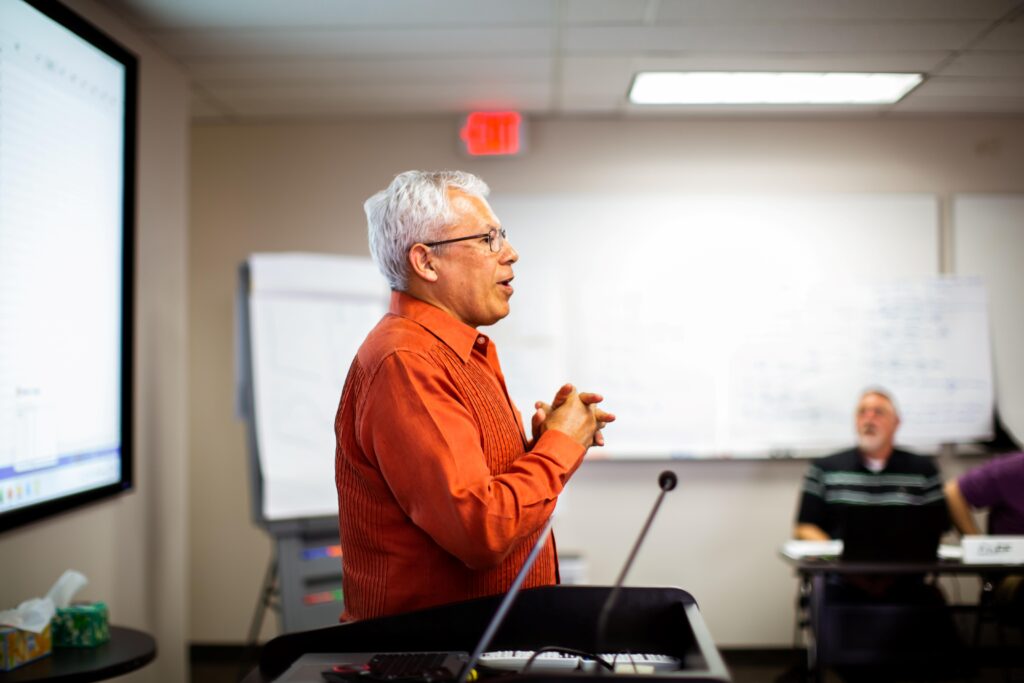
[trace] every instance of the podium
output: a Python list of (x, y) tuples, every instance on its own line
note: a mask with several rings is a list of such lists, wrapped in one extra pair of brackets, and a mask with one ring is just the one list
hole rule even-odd
[[(600, 645), (597, 641), (596, 627), (598, 616), (612, 588), (593, 586), (550, 586), (521, 591), (488, 649), (494, 650), (532, 650), (554, 645), (586, 651), (663, 654), (679, 658), (685, 664), (681, 671), (653, 674), (607, 674), (604, 678), (639, 680), (657, 678), (661, 680), (728, 682), (730, 677), (704, 623), (694, 597), (678, 588), (622, 588)], [(262, 650), (258, 666), (242, 683), (271, 683), (304, 653), (345, 652), (473, 651), (504, 596), (499, 595), (407, 613), (280, 636), (267, 643)], [(570, 682), (575, 679), (592, 678), (596, 675), (570, 671), (566, 673), (533, 673), (513, 676), (521, 679)]]

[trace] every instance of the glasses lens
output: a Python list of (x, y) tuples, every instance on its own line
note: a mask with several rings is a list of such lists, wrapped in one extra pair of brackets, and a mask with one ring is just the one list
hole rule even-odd
[(504, 228), (500, 229), (492, 229), (489, 232), (489, 242), (490, 250), (496, 253), (501, 251), (504, 244), (504, 240), (506, 236), (506, 232)]

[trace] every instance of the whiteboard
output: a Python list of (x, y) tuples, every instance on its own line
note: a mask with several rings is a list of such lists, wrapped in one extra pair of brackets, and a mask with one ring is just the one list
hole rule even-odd
[(989, 293), (993, 342), (994, 365), (997, 371), (996, 386), (997, 403), (1003, 422), (1018, 439), (1024, 438), (1024, 310), (1022, 303), (1024, 288), (1024, 195), (957, 195), (953, 203), (954, 236), (953, 263), (956, 274), (983, 278)]
[(258, 501), (262, 518), (269, 521), (337, 515), (337, 497), (334, 475), (335, 433), (332, 425), (348, 369), (362, 340), (387, 310), (389, 290), (371, 259), (317, 254), (256, 254), (249, 258), (248, 310), (255, 435), (262, 499)]
[(903, 412), (900, 443), (918, 447), (987, 437), (991, 430), (992, 385), (985, 289), (978, 281), (938, 280), (937, 199), (931, 195), (751, 196), (557, 196), (495, 196), (491, 203), (519, 253), (511, 315), (490, 332), (498, 346), (512, 399), (528, 410), (537, 399), (548, 400), (563, 380), (603, 393), (618, 421), (607, 429), (605, 456), (627, 458), (766, 456), (816, 453), (853, 444), (853, 405), (864, 386), (884, 384), (898, 397)]

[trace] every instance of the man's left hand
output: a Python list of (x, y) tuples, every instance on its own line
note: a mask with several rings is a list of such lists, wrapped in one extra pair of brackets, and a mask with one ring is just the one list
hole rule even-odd
[[(573, 390), (573, 385), (565, 384), (558, 390), (551, 404), (540, 401), (535, 402), (535, 411), (531, 417), (532, 445), (536, 443), (540, 437), (546, 430), (545, 422), (552, 411), (562, 405)], [(615, 420), (615, 415), (602, 410), (595, 406), (603, 400), (603, 396), (596, 393), (584, 392), (579, 394), (579, 398), (585, 404), (592, 407), (597, 423), (597, 430), (594, 436), (593, 446), (604, 446), (604, 440), (602, 430), (607, 424)]]

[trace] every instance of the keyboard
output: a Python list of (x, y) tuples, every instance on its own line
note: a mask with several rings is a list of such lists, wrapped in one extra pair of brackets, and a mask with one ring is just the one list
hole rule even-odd
[(379, 680), (392, 681), (415, 680), (421, 681), (442, 680), (451, 680), (460, 672), (451, 671), (443, 666), (447, 658), (447, 653), (399, 653), (397, 654), (378, 654), (371, 658), (368, 664), (369, 675), (373, 678)]
[[(616, 671), (626, 673), (634, 671), (641, 673), (676, 671), (682, 669), (682, 661), (678, 658), (666, 655), (645, 653), (630, 654), (620, 653), (601, 654), (604, 660), (613, 665)], [(561, 672), (575, 670), (592, 672), (600, 665), (592, 658), (578, 655), (551, 651), (539, 653), (528, 669), (532, 672)], [(495, 669), (521, 671), (529, 659), (534, 655), (534, 651), (495, 651), (483, 653), (480, 658), (480, 664)]]

